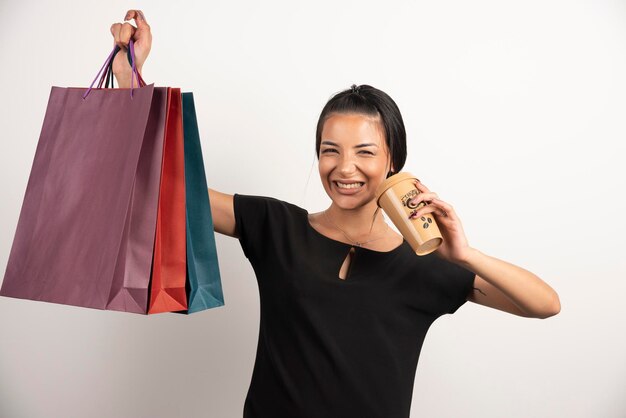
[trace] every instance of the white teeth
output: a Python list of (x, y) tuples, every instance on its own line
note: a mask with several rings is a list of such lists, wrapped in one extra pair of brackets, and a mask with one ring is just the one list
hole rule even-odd
[(364, 183), (354, 183), (346, 185), (345, 185), (341, 183), (335, 182), (338, 187), (341, 188), (349, 189), (353, 189), (361, 187)]

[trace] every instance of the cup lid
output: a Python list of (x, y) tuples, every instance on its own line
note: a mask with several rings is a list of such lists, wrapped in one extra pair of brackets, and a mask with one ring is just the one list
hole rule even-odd
[(379, 200), (381, 196), (386, 192), (386, 190), (398, 183), (407, 179), (416, 179), (418, 178), (408, 172), (400, 172), (393, 175), (386, 179), (380, 184), (375, 193), (377, 205), (380, 207)]

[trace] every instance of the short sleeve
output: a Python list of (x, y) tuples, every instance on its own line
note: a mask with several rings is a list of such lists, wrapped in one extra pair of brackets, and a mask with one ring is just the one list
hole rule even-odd
[(245, 256), (251, 261), (260, 259), (267, 240), (270, 236), (272, 227), (270, 224), (272, 208), (278, 200), (270, 197), (238, 194), (236, 192), (233, 197), (233, 208), (236, 225), (235, 229), (241, 246)]
[(432, 272), (440, 290), (441, 296), (439, 300), (441, 306), (439, 307), (441, 314), (453, 314), (465, 303), (474, 285), (475, 273), (455, 263), (446, 260), (434, 254), (436, 262)]

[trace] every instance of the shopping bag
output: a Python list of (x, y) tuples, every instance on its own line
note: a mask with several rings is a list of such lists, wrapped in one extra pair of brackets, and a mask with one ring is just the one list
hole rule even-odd
[(166, 120), (165, 137), (163, 147), (163, 157), (154, 249), (152, 274), (150, 288), (150, 301), (147, 314), (184, 310), (188, 309), (185, 284), (186, 280), (186, 225), (185, 202), (185, 155), (183, 131), (181, 93), (180, 88), (167, 88), (168, 107)]
[[(102, 69), (108, 66), (116, 52), (114, 48), (89, 89), (52, 87), (0, 294), (5, 296), (94, 308), (146, 313), (156, 222), (167, 100), (166, 88), (156, 88), (152, 85), (131, 85), (131, 89), (91, 88)], [(134, 52), (132, 40), (130, 45), (133, 73), (140, 80), (134, 64)]]
[(192, 92), (184, 92), (182, 96), (185, 164), (187, 249), (187, 281), (188, 309), (179, 313), (192, 313), (224, 305), (224, 300), (218, 261), (215, 237), (201, 146), (194, 101)]

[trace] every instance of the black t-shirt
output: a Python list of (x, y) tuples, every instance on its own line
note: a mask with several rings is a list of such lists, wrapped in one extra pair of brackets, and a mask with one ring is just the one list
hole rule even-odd
[(310, 226), (307, 210), (290, 203), (270, 197), (234, 194), (234, 214), (240, 243), (256, 274), (260, 298), (260, 329), (255, 363), (244, 407), (244, 418), (409, 418), (415, 374), (419, 355), (428, 327), (441, 315), (454, 312), (465, 302), (474, 282), (474, 273), (435, 255), (417, 256), (406, 240), (392, 251), (382, 252), (356, 246), (347, 279), (338, 278), (340, 268), (352, 246), (325, 236)]

